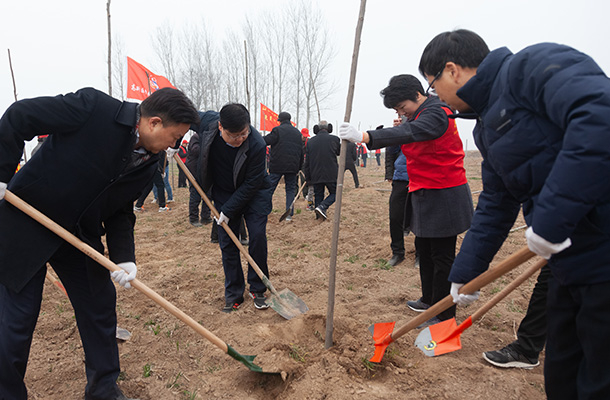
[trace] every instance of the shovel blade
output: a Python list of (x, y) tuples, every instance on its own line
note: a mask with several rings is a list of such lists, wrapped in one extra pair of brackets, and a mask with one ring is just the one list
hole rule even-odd
[(288, 289), (284, 289), (276, 293), (269, 293), (267, 297), (266, 302), (271, 308), (283, 317), (289, 320), (296, 316), (306, 313), (309, 309), (303, 300), (298, 297), (298, 296)]
[(284, 221), (288, 216), (290, 213), (290, 209), (287, 210), (280, 216), (279, 221), (280, 222)]
[(458, 326), (454, 318), (430, 326), (421, 332), (416, 339), (415, 344), (426, 355), (432, 357), (444, 354), (458, 350), (462, 348), (461, 343), (461, 333), (466, 329), (472, 325), (472, 319), (470, 316)]
[(275, 372), (263, 371), (261, 367), (253, 363), (253, 361), (256, 357), (256, 355), (242, 355), (239, 353), (229, 345), (227, 343), (227, 354), (236, 360), (242, 363), (252, 371), (260, 373), (273, 374), (281, 374), (281, 372)]
[(375, 350), (373, 357), (368, 361), (377, 363), (381, 362), (382, 359), (388, 346), (393, 340), (391, 334), (393, 333), (395, 322), (391, 322), (387, 323), (379, 323), (369, 326), (369, 332), (373, 335)]

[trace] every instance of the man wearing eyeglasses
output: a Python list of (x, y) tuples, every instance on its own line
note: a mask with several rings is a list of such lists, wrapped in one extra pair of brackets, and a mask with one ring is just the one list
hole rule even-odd
[[(457, 235), (469, 229), (473, 211), (472, 200), (463, 165), (464, 152), (455, 121), (447, 117), (453, 111), (435, 96), (428, 95), (417, 77), (405, 74), (392, 77), (387, 87), (381, 91), (385, 107), (396, 110), (399, 118), (394, 120), (394, 127), (360, 132), (350, 124), (344, 122), (339, 129), (339, 137), (354, 142), (363, 142), (371, 149), (400, 145), (406, 159), (409, 184), (404, 226), (409, 227), (416, 237), (415, 242), (420, 258), (421, 298), (407, 302), (407, 306), (417, 312), (422, 312), (448, 295), (450, 289), (449, 274), (455, 255)], [(455, 317), (455, 306), (425, 322), (425, 326)]]
[(610, 332), (610, 174), (610, 80), (590, 57), (569, 47), (551, 43), (533, 45), (515, 54), (505, 47), (490, 52), (484, 40), (472, 31), (458, 30), (439, 34), (426, 46), (418, 69), (436, 89), (440, 97), (462, 114), (471, 114), (478, 118), (473, 137), (484, 158), (482, 165), (483, 190), (472, 223), (452, 268), (450, 277), (455, 302), (461, 305), (471, 303), (477, 296), (457, 293), (461, 286), (486, 270), (507, 236), (521, 208), (528, 226), (526, 237), (531, 250), (549, 261), (551, 276), (548, 281), (547, 322), (547, 346), (544, 371), (546, 393), (549, 399), (610, 399), (610, 375), (606, 366), (610, 356), (610, 347), (605, 345)]
[[(250, 114), (242, 104), (231, 103), (224, 106), (220, 111), (217, 126), (213, 129), (200, 133), (200, 150), (197, 165), (197, 179), (206, 193), (210, 193), (220, 216), (217, 220), (218, 226), (225, 222), (238, 237), (240, 221), (244, 217), (249, 235), (249, 254), (268, 278), (266, 226), (268, 215), (271, 211), (272, 186), (265, 167), (266, 145), (260, 133), (250, 125)], [(244, 301), (245, 282), (241, 264), (239, 250), (227, 233), (219, 226), (218, 235), (225, 276), (225, 305), (222, 311), (229, 313), (238, 309)], [(255, 308), (260, 310), (268, 308), (265, 298), (266, 287), (253, 269), (249, 265), (247, 277), (250, 295), (253, 300)]]

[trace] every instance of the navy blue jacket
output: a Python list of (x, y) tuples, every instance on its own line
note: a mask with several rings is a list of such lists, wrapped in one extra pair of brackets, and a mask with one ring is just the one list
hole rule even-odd
[(388, 180), (404, 181), (408, 182), (409, 180), (406, 163), (406, 156), (402, 153), (400, 144), (395, 146), (390, 146), (386, 147), (385, 154), (385, 179)]
[[(34, 98), (15, 102), (5, 113), (0, 122), (0, 182), (8, 182), (8, 189), (100, 252), (104, 252), (101, 236), (105, 235), (110, 258), (115, 263), (135, 261), (133, 203), (152, 179), (159, 158), (154, 154), (137, 167), (126, 170), (136, 142), (135, 128), (137, 120), (137, 104), (120, 101), (92, 88), (87, 88), (63, 96)], [(48, 260), (64, 242), (61, 238), (2, 199), (0, 203), (0, 282), (12, 290), (19, 291)], [(50, 134), (44, 144), (16, 175), (12, 176), (23, 151), (24, 141), (41, 134)], [(108, 270), (88, 259), (82, 271), (88, 274), (91, 283), (108, 278)]]
[(566, 46), (545, 43), (529, 47), (514, 55), (504, 47), (489, 53), (477, 70), (477, 74), (456, 93), (480, 116), (472, 136), (483, 156), (482, 175), (484, 189), (480, 196), (471, 227), (464, 240), (449, 277), (452, 282), (467, 282), (485, 270), (509, 233), (522, 205), (526, 222), (539, 235), (551, 242), (558, 243), (570, 237), (573, 245), (548, 261), (553, 274), (561, 284), (591, 284), (610, 281), (610, 138), (610, 81), (590, 57)]

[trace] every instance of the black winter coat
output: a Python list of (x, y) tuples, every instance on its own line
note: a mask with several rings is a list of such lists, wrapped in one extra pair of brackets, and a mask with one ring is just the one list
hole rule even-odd
[(340, 140), (337, 136), (331, 135), (325, 130), (321, 130), (313, 137), (308, 140), (306, 148), (306, 156), (304, 169), (307, 184), (328, 183), (336, 182), (338, 171), (338, 164), (337, 157), (340, 153)]
[(279, 174), (296, 174), (301, 170), (303, 162), (303, 153), (302, 136), (298, 129), (292, 126), (291, 121), (284, 121), (278, 126), (272, 129), (270, 133), (264, 137), (265, 143), (270, 146), (269, 172)]
[[(0, 122), (0, 182), (8, 182), (8, 189), (100, 252), (105, 250), (100, 238), (105, 234), (110, 258), (115, 263), (135, 261), (133, 229), (135, 222), (133, 203), (152, 179), (158, 160), (157, 155), (149, 155), (144, 162), (126, 172), (136, 140), (137, 104), (117, 100), (95, 89), (87, 88), (63, 96), (35, 98), (16, 102), (5, 113)], [(0, 203), (0, 282), (12, 290), (19, 291), (48, 260), (63, 243), (62, 239), (3, 199)], [(12, 176), (22, 154), (24, 142), (40, 134), (49, 134), (46, 142), (18, 173)], [(90, 260), (84, 269), (91, 279), (108, 277), (108, 270)]]

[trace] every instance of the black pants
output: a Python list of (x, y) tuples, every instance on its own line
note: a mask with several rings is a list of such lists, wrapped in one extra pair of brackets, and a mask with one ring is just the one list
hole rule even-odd
[(355, 163), (353, 161), (347, 160), (346, 159), (345, 169), (350, 171), (352, 175), (356, 189), (357, 188), (359, 187), (359, 181)]
[[(455, 257), (456, 236), (442, 238), (424, 238), (416, 237), (415, 242), (420, 258), (420, 274), (422, 290), (422, 301), (427, 304), (432, 305), (443, 299), (450, 293), (451, 283), (448, 279), (449, 273)], [(442, 320), (446, 320), (455, 317), (456, 306), (455, 305), (436, 316)]]
[(160, 207), (166, 207), (165, 189), (165, 185), (161, 172), (155, 171), (152, 182), (148, 185), (136, 202), (136, 207), (142, 207), (147, 197), (151, 191), (154, 185), (157, 189), (158, 205)]
[[(198, 222), (201, 218), (201, 221), (206, 221), (211, 219), (211, 212), (207, 204), (203, 201), (196, 188), (192, 184), (189, 187), (189, 222)], [(201, 212), (199, 212), (199, 205), (201, 202)]]
[(183, 170), (180, 168), (179, 167), (178, 174), (178, 186), (179, 188), (183, 187), (187, 187), (187, 177)]
[[(242, 216), (241, 221), (239, 228), (239, 235), (237, 235), (240, 240), (247, 240), (248, 238), (247, 232), (245, 224), (245, 220)], [(212, 241), (218, 241), (218, 230), (220, 229), (224, 230), (224, 228), (219, 228), (215, 221), (212, 225), (211, 233), (211, 237), (210, 235)]]
[[(549, 282), (547, 317), (548, 328), (546, 354), (544, 370), (546, 394), (550, 400), (561, 399), (610, 399), (610, 374), (608, 370), (608, 360), (610, 360), (610, 347), (607, 342), (610, 335), (610, 282), (590, 285), (579, 285), (563, 286), (551, 275)], [(574, 265), (575, 268), (587, 266)]]
[(405, 252), (404, 241), (404, 225), (406, 201), (408, 193), (408, 181), (392, 180), (392, 189), (389, 200), (389, 221), (391, 241), (391, 246), (392, 254), (397, 256), (404, 257)]
[[(315, 207), (319, 207), (326, 211), (336, 200), (336, 182), (332, 182), (330, 183), (318, 183), (314, 184), (314, 199)], [(325, 192), (325, 188), (327, 188), (330, 194), (325, 198), (324, 196)]]
[(519, 351), (526, 356), (532, 358), (537, 358), (539, 354), (544, 348), (546, 342), (547, 330), (547, 313), (546, 309), (547, 303), (548, 281), (551, 274), (550, 269), (547, 263), (541, 270), (531, 296), (526, 314), (519, 326), (517, 333), (517, 340), (513, 345)]
[[(104, 271), (95, 279), (90, 279), (85, 265), (92, 262), (89, 258), (66, 242), (49, 260), (65, 288), (72, 304), (85, 355), (85, 366), (87, 381), (85, 391), (87, 398), (98, 399), (115, 398), (120, 393), (116, 384), (120, 371), (118, 347), (116, 341), (116, 292), (109, 273)], [(19, 293), (15, 292), (0, 284), (0, 399), (27, 399), (27, 392), (23, 380), (29, 355), (32, 338), (40, 309), (47, 266), (43, 266)]]

